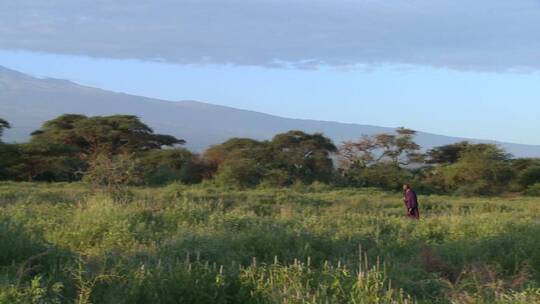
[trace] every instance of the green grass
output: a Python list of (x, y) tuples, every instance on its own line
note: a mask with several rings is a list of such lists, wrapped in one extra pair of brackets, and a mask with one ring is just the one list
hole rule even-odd
[(206, 185), (192, 186), (172, 185), (161, 188), (133, 188), (119, 196), (112, 197), (82, 184), (0, 183), (0, 303), (491, 303), (540, 303), (540, 202), (534, 197), (468, 198), (444, 196), (420, 196), (422, 221), (417, 222), (405, 218), (400, 194), (368, 189), (331, 189), (323, 185), (290, 189), (261, 189), (241, 191)]

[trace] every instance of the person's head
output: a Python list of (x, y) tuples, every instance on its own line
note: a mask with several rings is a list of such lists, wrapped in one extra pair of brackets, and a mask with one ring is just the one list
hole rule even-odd
[(410, 184), (404, 184), (403, 186), (403, 190), (406, 191), (411, 189), (411, 188)]

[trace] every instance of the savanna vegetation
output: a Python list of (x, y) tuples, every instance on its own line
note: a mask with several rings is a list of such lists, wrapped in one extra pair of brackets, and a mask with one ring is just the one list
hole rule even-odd
[(399, 194), (367, 188), (332, 189), (321, 183), (305, 186), (298, 184), (290, 188), (263, 188), (239, 190), (204, 184), (188, 186), (176, 183), (163, 187), (128, 187), (121, 200), (107, 192), (96, 190), (82, 183), (51, 184), (3, 182), (0, 186), (0, 303), (538, 303), (540, 299), (540, 204), (533, 197), (473, 198), (434, 195), (422, 196), (422, 221), (413, 221), (404, 216), (403, 203)]
[[(90, 117), (68, 113), (46, 123), (25, 143), (0, 143), (0, 272), (0, 303), (535, 303), (540, 302), (540, 206), (540, 160), (515, 158), (496, 146), (463, 142), (423, 151), (414, 140), (415, 131), (402, 128), (393, 133), (365, 137), (337, 145), (323, 135), (291, 131), (267, 141), (233, 138), (198, 155), (182, 147), (184, 141), (168, 135), (157, 134), (135, 116)], [(413, 184), (420, 195), (421, 221), (407, 219), (399, 190), (404, 181)], [(11, 124), (0, 118), (0, 136)]]
[[(66, 114), (44, 123), (42, 128), (34, 132), (29, 142), (17, 144), (0, 143), (0, 180), (62, 182), (85, 181), (110, 188), (126, 185), (157, 186), (175, 182), (194, 185), (208, 180), (223, 186), (231, 186), (241, 189), (259, 186), (280, 187), (318, 182), (337, 187), (374, 187), (387, 190), (398, 190), (404, 181), (409, 181), (424, 193), (475, 195), (498, 195), (506, 193), (522, 193), (528, 195), (540, 195), (540, 159), (516, 159), (495, 145), (464, 142), (438, 147), (425, 151), (414, 141), (415, 131), (403, 128), (397, 129), (395, 134), (364, 135), (358, 140), (336, 144), (321, 134), (307, 134), (298, 130), (276, 135), (273, 139), (265, 141), (243, 138), (235, 138), (211, 147), (200, 155), (183, 148), (184, 140), (168, 135), (157, 134), (135, 116), (122, 115), (89, 117), (75, 114)], [(3, 131), (11, 126), (6, 120), (0, 120), (0, 139)]]

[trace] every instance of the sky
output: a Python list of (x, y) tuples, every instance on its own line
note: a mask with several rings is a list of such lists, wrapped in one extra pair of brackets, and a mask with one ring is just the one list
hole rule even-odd
[(81, 84), (117, 91), (169, 100), (195, 100), (284, 116), (386, 126), (403, 126), (439, 134), (533, 144), (540, 144), (540, 61), (540, 0), (283, 0), (77, 0), (20, 0), (0, 2), (0, 65), (37, 76), (68, 79)]

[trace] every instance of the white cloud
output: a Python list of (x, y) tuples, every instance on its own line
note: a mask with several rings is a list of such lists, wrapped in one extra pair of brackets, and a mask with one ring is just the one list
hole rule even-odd
[(223, 64), (269, 66), (290, 66), (302, 68), (312, 68), (322, 65), (351, 67), (356, 65), (405, 64), (479, 70), (536, 70), (540, 68), (540, 7), (537, 1), (529, 0), (335, 0), (144, 0), (33, 0), (17, 0), (0, 2), (0, 48), (115, 58), (134, 58), (184, 64)]

